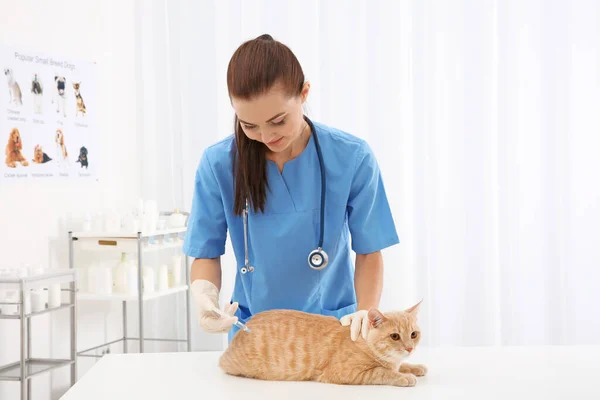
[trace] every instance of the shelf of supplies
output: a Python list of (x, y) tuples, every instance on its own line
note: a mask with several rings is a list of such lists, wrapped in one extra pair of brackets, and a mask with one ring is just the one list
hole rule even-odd
[[(86, 240), (81, 242), (81, 249), (85, 251), (98, 252), (116, 252), (137, 253), (137, 241), (133, 241), (129, 239), (120, 239), (114, 238), (112, 239), (108, 239)], [(145, 240), (142, 245), (142, 252), (150, 252), (182, 248), (184, 242), (181, 240), (174, 240), (170, 242), (156, 243), (147, 243)]]
[[(75, 361), (63, 359), (28, 359), (25, 363), (25, 380), (35, 375), (50, 371), (54, 369), (73, 364)], [(21, 381), (21, 365), (19, 361), (5, 366), (0, 367), (0, 381)]]
[[(72, 232), (73, 238), (83, 239), (106, 238), (136, 239), (138, 238), (138, 232), (129, 232), (125, 231), (115, 232), (91, 231), (89, 232)], [(183, 227), (166, 229), (162, 230), (158, 230), (149, 232), (141, 232), (141, 237), (145, 238), (157, 236), (161, 236), (173, 234), (177, 234), (186, 232), (187, 227)]]
[(24, 291), (31, 289), (42, 287), (46, 287), (49, 285), (73, 282), (76, 278), (76, 272), (71, 269), (64, 270), (60, 269), (58, 270), (30, 276), (5, 278), (0, 279), (0, 284), (5, 285), (21, 285)]
[(145, 244), (142, 246), (142, 250), (146, 252), (152, 251), (156, 251), (174, 248), (181, 248), (183, 245), (183, 240), (177, 240), (179, 241), (167, 242), (169, 243), (155, 244)]
[[(99, 301), (138, 301), (138, 295), (136, 294), (123, 293), (101, 294), (78, 292), (78, 300)], [(166, 290), (147, 293), (144, 293), (143, 297), (143, 301), (150, 300), (186, 291), (189, 287), (186, 285), (181, 285), (179, 286), (173, 287)]]
[[(66, 303), (58, 307), (47, 308), (43, 310), (35, 312), (30, 313), (25, 315), (25, 318), (30, 318), (36, 316), (63, 309), (67, 309), (73, 307), (73, 304)], [(0, 319), (20, 319), (20, 314), (0, 314)]]

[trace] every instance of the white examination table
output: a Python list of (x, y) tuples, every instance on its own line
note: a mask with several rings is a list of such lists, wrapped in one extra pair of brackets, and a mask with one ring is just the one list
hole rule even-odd
[(113, 355), (106, 355), (64, 395), (60, 400), (173, 400), (186, 399), (245, 400), (286, 399), (318, 400), (322, 399), (345, 400), (393, 399), (398, 400), (441, 400), (445, 399), (470, 400), (514, 399), (541, 400), (600, 400), (600, 347), (526, 347), (486, 348), (472, 347), (445, 349), (420, 347), (410, 358), (409, 362), (426, 364), (429, 369), (428, 377), (419, 378), (416, 386), (408, 388), (381, 386), (343, 386), (306, 382), (268, 382), (227, 376), (216, 366), (220, 352), (169, 353)]

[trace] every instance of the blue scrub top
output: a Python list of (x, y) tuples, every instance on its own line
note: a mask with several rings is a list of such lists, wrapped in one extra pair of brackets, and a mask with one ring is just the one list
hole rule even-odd
[[(350, 249), (359, 254), (371, 253), (399, 243), (398, 237), (379, 168), (372, 150), (365, 141), (350, 134), (317, 122), (313, 122), (321, 149), (326, 176), (324, 248), (329, 258), (328, 267), (318, 272), (308, 266), (308, 254), (317, 247), (319, 238), (321, 178), (318, 158), (312, 133), (306, 147), (300, 155), (285, 164), (281, 174), (273, 161), (267, 161), (267, 176), (269, 187), (264, 213), (249, 211), (248, 222), (249, 261), (255, 271), (243, 274), (244, 252), (243, 217), (233, 214), (234, 186), (232, 171), (232, 150), (235, 140), (232, 135), (204, 150), (196, 173), (194, 194), (183, 251), (186, 255), (196, 258), (214, 258), (223, 255), (228, 231), (237, 262), (235, 284), (231, 301), (240, 303), (236, 314), (242, 323), (255, 314), (268, 309), (293, 309), (340, 318), (346, 314), (356, 311), (357, 304), (354, 287), (354, 263)], [(230, 340), (239, 328), (234, 326), (228, 335)]]

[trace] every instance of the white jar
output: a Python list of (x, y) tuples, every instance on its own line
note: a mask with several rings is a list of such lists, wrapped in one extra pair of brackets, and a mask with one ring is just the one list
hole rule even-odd
[(133, 295), (138, 294), (138, 272), (135, 263), (129, 262), (126, 268), (127, 275), (126, 277), (127, 287), (128, 293)]
[(181, 266), (182, 256), (180, 255), (174, 255), (172, 258), (172, 266), (171, 264), (173, 279), (173, 286), (177, 286), (181, 285)]
[(31, 313), (32, 312), (31, 303), (31, 291), (26, 291), (22, 294), (24, 295), (23, 301), (24, 305), (24, 314), (27, 315)]
[(94, 267), (93, 280), (89, 281), (92, 285), (94, 293), (102, 295), (108, 295), (113, 293), (113, 279), (112, 268), (109, 266), (103, 265), (99, 265)]
[(116, 265), (115, 269), (114, 282), (114, 291), (120, 293), (124, 293), (128, 291), (128, 282), (127, 284), (129, 262), (128, 262), (126, 257), (126, 253), (122, 253), (120, 262)]
[(143, 271), (144, 271), (143, 282), (143, 287), (144, 293), (151, 293), (155, 291), (155, 276), (154, 269), (149, 267), (145, 267)]
[[(13, 290), (6, 290), (4, 301), (7, 303), (19, 303), (19, 295), (17, 291)], [(18, 304), (4, 304), (2, 310), (3, 314), (8, 315), (15, 315), (19, 314)]]
[(60, 306), (61, 304), (61, 288), (60, 284), (53, 284), (49, 286), (48, 291), (48, 308), (55, 308)]
[(164, 264), (160, 266), (158, 276), (158, 291), (164, 291), (168, 289), (168, 270), (167, 265)]
[(35, 312), (39, 312), (45, 310), (44, 291), (40, 289), (33, 289), (31, 292), (31, 311), (35, 313)]
[(185, 221), (186, 217), (184, 214), (180, 213), (178, 209), (177, 209), (169, 216), (168, 221), (168, 227), (171, 228), (177, 228), (182, 227), (185, 225)]

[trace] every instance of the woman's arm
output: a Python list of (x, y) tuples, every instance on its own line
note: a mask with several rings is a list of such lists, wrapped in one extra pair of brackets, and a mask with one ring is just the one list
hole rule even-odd
[(200, 279), (209, 281), (215, 285), (220, 292), (221, 286), (221, 278), (222, 274), (221, 267), (220, 257), (207, 259), (208, 258), (196, 258), (193, 262), (191, 267), (190, 276), (190, 283), (192, 283), (196, 280)]
[(383, 260), (381, 251), (377, 251), (369, 254), (357, 254), (355, 268), (355, 290), (357, 298), (357, 310), (367, 310), (379, 307), (383, 283)]
[(370, 308), (378, 308), (381, 296), (383, 283), (383, 261), (381, 251), (364, 254), (357, 254), (355, 266), (355, 280), (354, 284), (357, 301), (357, 311), (353, 313), (343, 316), (340, 321), (343, 326), (351, 326), (351, 336), (352, 340), (356, 340), (361, 333), (364, 339), (368, 332), (368, 312)]

